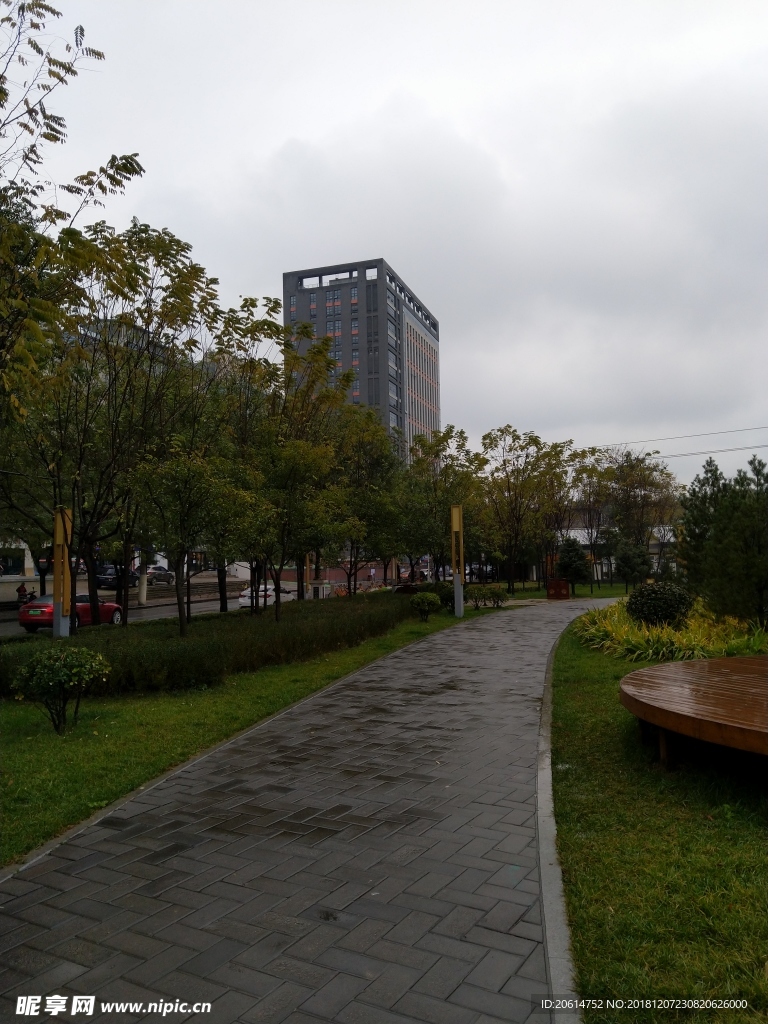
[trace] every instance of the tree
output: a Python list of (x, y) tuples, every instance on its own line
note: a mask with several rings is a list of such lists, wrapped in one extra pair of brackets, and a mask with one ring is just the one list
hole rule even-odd
[(423, 536), (426, 546), (419, 554), (426, 552), (431, 556), (436, 579), (443, 572), (451, 557), (450, 516), (451, 505), (461, 504), (465, 511), (465, 530), (469, 526), (472, 500), (478, 491), (480, 473), (486, 461), (483, 456), (471, 451), (466, 433), (449, 424), (443, 431), (434, 431), (429, 439), (421, 434), (415, 437), (410, 453), (411, 461), (409, 476), (410, 495), (413, 500), (412, 513), (422, 516), (423, 531), (418, 526), (409, 538), (409, 547)]
[(707, 542), (710, 536), (715, 515), (725, 489), (726, 479), (711, 456), (706, 461), (701, 472), (685, 490), (681, 498), (683, 512), (676, 532), (678, 553), (684, 571), (687, 584), (694, 594), (701, 594), (705, 583), (706, 573), (705, 554)]
[[(60, 12), (42, 0), (0, 0), (5, 13), (0, 22), (0, 273), (0, 387), (11, 394), (12, 403), (18, 407), (19, 401), (13, 390), (14, 373), (33, 371), (41, 349), (62, 330), (59, 315), (76, 284), (85, 241), (72, 225), (82, 210), (100, 204), (104, 196), (121, 193), (130, 179), (144, 172), (135, 154), (111, 157), (99, 170), (79, 175), (71, 182), (55, 186), (40, 176), (44, 168), (45, 145), (63, 145), (67, 134), (65, 120), (50, 108), (52, 94), (77, 76), (79, 65), (105, 59), (101, 51), (85, 46), (83, 26), (76, 27), (72, 44), (47, 36), (47, 22), (60, 18)], [(58, 205), (61, 195), (75, 197), (75, 211), (65, 211)], [(66, 228), (56, 237), (55, 228), (64, 221)]]
[(634, 544), (622, 537), (616, 546), (616, 571), (625, 584), (626, 592), (630, 583), (634, 586), (644, 581), (650, 574), (652, 570), (651, 561), (646, 548), (638, 544)]
[(328, 493), (328, 501), (333, 510), (335, 539), (347, 577), (348, 594), (351, 598), (357, 592), (358, 573), (377, 558), (380, 552), (391, 543), (388, 527), (392, 517), (392, 485), (398, 462), (392, 443), (375, 410), (348, 405), (340, 409), (334, 431), (335, 460), (332, 474), (334, 482)]
[[(280, 590), (282, 574), (289, 559), (298, 553), (307, 551), (308, 538), (316, 531), (316, 516), (312, 506), (326, 482), (334, 460), (332, 433), (336, 415), (343, 404), (353, 376), (351, 371), (335, 377), (335, 360), (329, 358), (330, 340), (311, 341), (311, 328), (301, 324), (294, 335), (287, 332), (281, 344), (284, 364), (272, 367), (264, 418), (258, 432), (258, 467), (264, 481), (264, 496), (270, 506), (272, 523), (271, 540), (267, 551), (270, 574), (275, 586), (275, 617), (279, 621), (281, 611)], [(311, 343), (303, 356), (297, 350), (298, 336), (305, 336)]]
[(571, 592), (574, 597), (576, 583), (589, 583), (592, 576), (590, 564), (586, 554), (577, 539), (569, 536), (564, 538), (559, 547), (557, 569), (559, 577), (568, 580), (571, 585)]
[[(522, 433), (508, 425), (487, 433), (482, 440), (484, 457), (487, 461), (486, 492), (500, 546), (508, 561), (508, 591), (514, 593), (514, 567), (526, 541), (534, 537), (542, 538), (544, 529), (549, 529), (543, 520), (549, 510), (557, 519), (556, 527), (563, 530), (567, 528), (554, 504), (547, 502), (547, 489), (560, 500), (562, 487), (562, 465), (572, 442), (548, 444), (533, 432)], [(556, 542), (557, 534), (552, 532), (552, 536)]]
[(703, 546), (701, 593), (709, 607), (718, 615), (730, 615), (745, 620), (755, 620), (764, 628), (768, 615), (768, 475), (765, 462), (754, 456), (749, 463), (750, 473), (740, 469), (735, 477), (725, 483), (714, 508), (709, 531)]
[(636, 453), (626, 449), (613, 449), (608, 454), (608, 473), (610, 485), (610, 519), (622, 537), (631, 544), (649, 549), (658, 521), (661, 500), (667, 501), (669, 491), (675, 488), (674, 477), (665, 465), (654, 457), (655, 453)]
[[(592, 566), (597, 564), (601, 538), (604, 530), (609, 493), (609, 482), (604, 451), (599, 451), (584, 459), (575, 469), (575, 502), (580, 523), (585, 534)], [(593, 589), (594, 573), (589, 578), (591, 593)], [(598, 590), (600, 588), (601, 574), (597, 573)]]

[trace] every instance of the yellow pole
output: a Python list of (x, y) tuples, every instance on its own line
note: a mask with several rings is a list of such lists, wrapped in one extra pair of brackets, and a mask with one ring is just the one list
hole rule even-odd
[(451, 530), (452, 564), (456, 617), (463, 617), (463, 595), (464, 573), (463, 522), (463, 507), (459, 505), (451, 505)]

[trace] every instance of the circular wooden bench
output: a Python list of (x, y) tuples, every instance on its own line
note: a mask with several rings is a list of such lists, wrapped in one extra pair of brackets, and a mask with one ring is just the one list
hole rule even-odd
[(639, 670), (624, 677), (620, 685), (620, 702), (638, 719), (657, 728), (661, 762), (666, 765), (668, 758), (668, 733), (674, 733), (750, 752), (768, 755), (768, 656), (710, 659), (668, 663)]

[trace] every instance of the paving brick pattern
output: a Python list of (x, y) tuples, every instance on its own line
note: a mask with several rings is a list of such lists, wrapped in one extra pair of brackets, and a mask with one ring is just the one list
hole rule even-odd
[[(531, 994), (547, 991), (539, 896), (535, 812), (538, 727), (546, 658), (559, 633), (586, 605), (572, 602), (515, 609), (460, 625), (385, 658), (215, 751), (133, 798), (0, 885), (0, 1020), (14, 1020), (16, 995), (84, 994), (111, 1001), (210, 1000), (212, 1013), (164, 1018), (212, 1024), (338, 1021), (344, 1024), (482, 1024), (528, 1020)], [(66, 1019), (122, 1023), (155, 1017), (99, 1013)]]

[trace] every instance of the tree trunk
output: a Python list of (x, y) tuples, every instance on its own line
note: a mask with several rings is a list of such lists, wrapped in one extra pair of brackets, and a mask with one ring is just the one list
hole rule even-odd
[(274, 605), (275, 611), (275, 621), (279, 622), (281, 618), (281, 594), (280, 592), (283, 567), (282, 565), (278, 567), (273, 565), (270, 570), (271, 575), (275, 591), (275, 601)]
[(97, 573), (92, 543), (87, 543), (83, 545), (83, 557), (86, 567), (89, 598), (89, 602), (91, 613), (91, 621), (95, 623), (100, 622)]
[(184, 551), (177, 552), (174, 564), (174, 583), (176, 595), (179, 624), (179, 634), (184, 637), (187, 633), (187, 620), (185, 611), (184, 590), (184, 581), (185, 555)]
[(191, 552), (186, 552), (186, 621), (188, 625), (191, 621), (191, 577), (192, 563)]
[(411, 555), (407, 555), (410, 567), (409, 580), (410, 584), (414, 584), (415, 580), (415, 561)]
[(228, 609), (227, 578), (226, 565), (220, 562), (217, 566), (217, 581), (219, 593), (220, 609), (220, 613), (226, 613)]
[(131, 536), (125, 536), (123, 540), (123, 567), (122, 588), (122, 616), (121, 627), (125, 628), (128, 624), (129, 614), (129, 597), (132, 545)]
[(383, 560), (383, 585), (386, 586), (388, 585), (388, 568), (391, 559), (387, 558)]
[(304, 579), (305, 571), (305, 557), (301, 556), (296, 558), (297, 594), (297, 600), (301, 601), (305, 599), (305, 583)]

